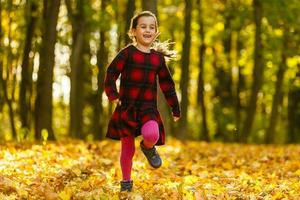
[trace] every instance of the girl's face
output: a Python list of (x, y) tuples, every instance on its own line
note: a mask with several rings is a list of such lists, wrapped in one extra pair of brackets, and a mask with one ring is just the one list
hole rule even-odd
[(138, 19), (137, 26), (135, 29), (133, 27), (133, 35), (135, 36), (137, 44), (142, 45), (148, 47), (150, 46), (155, 36), (157, 31), (156, 27), (156, 23), (155, 19), (151, 16), (143, 16)]

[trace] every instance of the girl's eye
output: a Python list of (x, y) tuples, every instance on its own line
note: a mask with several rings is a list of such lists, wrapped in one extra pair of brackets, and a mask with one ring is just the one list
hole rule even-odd
[[(140, 25), (139, 27), (142, 29), (146, 29), (148, 27), (145, 25)], [(150, 26), (149, 28), (150, 30), (154, 30), (155, 28), (155, 26)]]

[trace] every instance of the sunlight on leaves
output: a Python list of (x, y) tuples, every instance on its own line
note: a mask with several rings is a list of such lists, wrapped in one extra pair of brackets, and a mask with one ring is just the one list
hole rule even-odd
[[(164, 161), (161, 169), (152, 169), (139, 149), (137, 148), (133, 163), (132, 176), (134, 186), (132, 192), (120, 192), (120, 185), (121, 175), (119, 163), (120, 143), (108, 140), (97, 142), (70, 141), (62, 142), (50, 142), (45, 144), (15, 143), (8, 143), (0, 147), (0, 199), (45, 199), (50, 200), (59, 199), (63, 200), (76, 199), (98, 199), (102, 200), (111, 199), (153, 200), (162, 199), (194, 199), (198, 200), (211, 199), (281, 199), (300, 198), (299, 194), (300, 186), (299, 180), (300, 176), (300, 146), (294, 145), (279, 146), (263, 145), (253, 145), (210, 143), (169, 139), (166, 145), (156, 147)], [(135, 144), (138, 147), (138, 139)]]

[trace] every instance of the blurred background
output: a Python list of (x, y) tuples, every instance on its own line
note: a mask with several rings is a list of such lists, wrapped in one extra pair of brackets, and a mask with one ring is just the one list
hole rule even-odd
[(174, 124), (170, 111), (163, 96), (159, 94), (159, 109), (164, 121), (168, 136), (173, 136), (178, 138), (211, 141), (254, 143), (300, 143), (300, 1), (294, 0), (121, 0), (0, 0), (0, 141), (17, 140), (60, 140), (71, 138), (90, 140), (104, 139), (108, 121), (114, 108), (103, 92), (103, 83), (106, 67), (120, 49), (131, 42), (127, 34), (131, 17), (142, 10), (149, 10), (156, 14), (159, 22), (160, 41), (170, 40), (173, 44), (172, 48), (178, 52), (177, 59), (168, 61), (168, 65), (174, 79), (181, 105), (182, 118)]

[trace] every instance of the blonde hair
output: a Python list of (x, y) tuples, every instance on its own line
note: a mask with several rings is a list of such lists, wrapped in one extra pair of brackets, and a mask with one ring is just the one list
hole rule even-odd
[[(160, 42), (160, 41), (156, 39), (152, 44), (151, 48), (161, 53), (165, 56), (171, 58), (176, 58), (176, 56), (177, 52), (174, 50), (170, 50), (170, 45), (175, 43), (168, 40), (164, 41), (165, 42)], [(136, 43), (136, 39), (134, 35), (133, 34), (132, 30), (137, 28), (138, 22), (138, 20), (140, 17), (147, 16), (153, 17), (155, 21), (155, 28), (157, 33), (158, 31), (158, 24), (156, 16), (151, 12), (149, 11), (142, 11), (131, 18), (130, 29), (129, 27), (128, 35), (134, 43)]]

